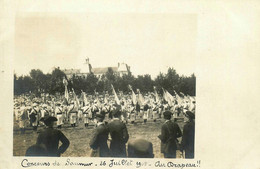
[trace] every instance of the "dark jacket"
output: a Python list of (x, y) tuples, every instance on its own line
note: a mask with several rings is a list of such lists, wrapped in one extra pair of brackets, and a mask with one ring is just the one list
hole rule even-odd
[(112, 139), (110, 144), (110, 148), (111, 156), (114, 157), (126, 157), (126, 144), (129, 138), (129, 135), (125, 124), (119, 120), (117, 119), (118, 120), (114, 120), (108, 124), (109, 131)]
[(165, 122), (162, 126), (161, 131), (161, 135), (159, 137), (161, 140), (161, 153), (173, 154), (174, 155), (176, 154), (177, 146), (176, 142), (177, 138), (181, 137), (182, 135), (181, 131), (177, 123), (173, 122), (169, 120), (170, 121)]
[(140, 106), (137, 102), (136, 104), (136, 111), (139, 112), (140, 112)]
[(194, 121), (190, 121), (184, 125), (183, 134), (181, 145), (181, 149), (185, 151), (185, 158), (194, 158), (194, 145), (195, 129), (195, 125)]
[(108, 136), (109, 132), (107, 127), (105, 126), (107, 125), (102, 124), (100, 125), (99, 125), (96, 129), (92, 138), (90, 141), (90, 147), (94, 150), (98, 150), (99, 152), (99, 156), (102, 157), (109, 157), (109, 149), (107, 144)]
[[(46, 147), (48, 156), (58, 156), (59, 158), (60, 154), (61, 154), (65, 152), (69, 146), (70, 142), (64, 134), (59, 130), (58, 130), (51, 128), (46, 128), (40, 133), (37, 139), (37, 143), (35, 144), (42, 144)], [(59, 141), (63, 142), (62, 143), (62, 144), (59, 148)]]

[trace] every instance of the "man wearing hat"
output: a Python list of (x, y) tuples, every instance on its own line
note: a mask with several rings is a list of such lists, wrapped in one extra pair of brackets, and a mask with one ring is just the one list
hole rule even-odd
[(94, 100), (94, 103), (91, 108), (92, 116), (93, 119), (96, 124), (96, 118), (95, 118), (97, 113), (99, 112), (99, 108), (97, 104), (97, 100)]
[(109, 114), (111, 110), (111, 108), (107, 103), (103, 103), (105, 104), (101, 107), (101, 112), (99, 112), (105, 116), (104, 120), (105, 124), (108, 124), (109, 118)]
[(177, 123), (176, 123), (172, 121), (171, 122), (172, 112), (168, 111), (166, 111), (163, 113), (165, 121), (161, 129), (161, 135), (158, 136), (161, 141), (161, 153), (163, 153), (165, 158), (176, 158), (177, 142), (178, 142), (177, 138), (181, 137), (182, 135), (181, 131)]
[(108, 124), (108, 128), (112, 139), (110, 144), (111, 156), (114, 157), (126, 157), (126, 144), (129, 138), (129, 136), (125, 123), (119, 120), (121, 113), (119, 108), (117, 108), (112, 112), (113, 120)]
[(90, 119), (92, 118), (92, 114), (90, 105), (88, 102), (83, 108), (82, 106), (83, 118), (83, 119), (85, 127), (88, 127)]
[(132, 124), (136, 123), (135, 122), (136, 117), (135, 106), (132, 102), (130, 105), (129, 103), (129, 106), (130, 118), (131, 124)]
[(72, 127), (76, 127), (76, 121), (78, 108), (77, 107), (74, 103), (74, 101), (71, 101), (70, 106), (68, 112), (70, 119), (70, 123)]
[[(145, 103), (142, 110), (143, 110), (143, 118), (144, 122), (142, 123), (146, 124), (148, 117), (149, 108), (150, 108), (147, 101), (145, 101)], [(142, 107), (142, 106), (141, 105), (141, 107)]]
[[(58, 157), (63, 153), (66, 151), (69, 146), (70, 142), (64, 134), (59, 130), (57, 130), (53, 128), (55, 120), (56, 122), (57, 120), (57, 118), (52, 116), (47, 116), (41, 119), (47, 127), (47, 128), (42, 131), (39, 135), (37, 139), (37, 143), (35, 144), (39, 145), (41, 144), (45, 146), (47, 151), (47, 156), (51, 156)], [(59, 143), (61, 140), (62, 144), (59, 148)]]
[(195, 121), (194, 123), (195, 115), (190, 111), (186, 111), (185, 114), (185, 118), (186, 124), (184, 125), (183, 134), (181, 145), (181, 150), (185, 152), (185, 158), (194, 158), (194, 146), (195, 128)]
[(154, 122), (156, 122), (156, 121), (158, 118), (159, 110), (159, 106), (158, 108), (157, 102), (154, 102), (153, 106), (152, 107), (152, 117)]
[(25, 121), (26, 121), (28, 116), (27, 114), (27, 110), (25, 106), (25, 103), (23, 102), (22, 101), (21, 106), (18, 112), (18, 116), (19, 126), (21, 134), (24, 134), (25, 132)]
[(154, 157), (153, 150), (153, 144), (150, 142), (146, 140), (139, 138), (141, 139), (138, 139), (132, 140), (128, 142), (128, 157), (131, 158), (152, 158)]
[(37, 103), (33, 103), (32, 108), (29, 115), (31, 125), (32, 125), (34, 131), (38, 130), (37, 129), (38, 123), (38, 115), (39, 109), (37, 107)]
[(63, 112), (61, 107), (61, 103), (60, 102), (56, 102), (55, 113), (55, 114), (57, 118), (57, 128), (61, 129), (63, 122)]
[(97, 122), (97, 126), (94, 133), (92, 138), (90, 141), (90, 147), (92, 148), (91, 157), (109, 157), (109, 149), (107, 143), (109, 131), (107, 127), (103, 122), (105, 116), (103, 115), (105, 114), (97, 114), (96, 117)]

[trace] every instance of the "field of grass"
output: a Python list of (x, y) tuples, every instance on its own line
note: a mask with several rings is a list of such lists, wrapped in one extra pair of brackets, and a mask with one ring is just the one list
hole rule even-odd
[[(83, 123), (79, 122), (78, 126), (74, 128), (70, 127), (69, 124), (65, 124), (61, 130), (64, 134), (70, 141), (70, 145), (66, 152), (61, 156), (66, 157), (89, 157), (91, 150), (89, 146), (89, 142), (91, 137), (94, 130), (94, 125), (91, 125), (87, 128), (85, 128)], [(159, 120), (155, 122), (148, 120), (147, 124), (142, 124), (141, 118), (136, 124), (127, 124), (127, 127), (129, 135), (129, 140), (137, 138), (142, 138), (147, 140), (153, 143), (153, 147), (155, 158), (163, 158), (163, 156), (160, 152), (160, 139), (156, 136), (160, 135), (161, 127), (163, 123), (163, 120)], [(36, 138), (37, 140), (38, 133), (34, 131), (29, 127), (27, 128), (26, 133), (22, 135), (20, 134), (17, 122), (14, 122), (13, 145), (13, 156), (24, 156), (27, 148), (32, 145), (36, 143)], [(178, 123), (182, 131), (184, 123), (182, 122), (178, 122)], [(39, 127), (38, 130), (40, 130), (44, 127)], [(177, 151), (177, 158), (179, 155)]]

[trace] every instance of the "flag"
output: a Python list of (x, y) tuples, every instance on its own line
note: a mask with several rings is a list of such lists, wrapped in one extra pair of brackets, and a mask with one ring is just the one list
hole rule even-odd
[(176, 96), (176, 98), (178, 102), (178, 104), (181, 104), (183, 100), (177, 93), (175, 90), (174, 92)]
[(96, 93), (96, 88), (94, 91), (97, 103), (98, 107), (101, 107), (101, 102), (99, 100), (99, 95), (97, 91)]
[(136, 101), (138, 101), (140, 105), (144, 105), (145, 104), (145, 100), (139, 89), (137, 89), (138, 95), (138, 100)]
[(164, 99), (168, 102), (169, 105), (172, 105), (175, 99), (174, 98), (167, 90), (163, 88), (163, 93), (164, 91), (163, 95)]
[(156, 90), (156, 87), (154, 86), (155, 99), (156, 102), (159, 102), (159, 96)]
[(120, 105), (120, 102), (118, 97), (112, 84), (111, 83), (112, 90), (114, 94), (116, 103), (119, 105)]
[(76, 94), (75, 93), (74, 89), (72, 87), (73, 96), (74, 94), (74, 99), (76, 103), (76, 107), (77, 105), (78, 109), (80, 104)]
[(137, 99), (136, 95), (133, 90), (131, 86), (132, 85), (128, 85), (128, 86), (132, 93), (132, 101), (135, 105), (137, 103)]
[(108, 101), (106, 95), (104, 97), (104, 103), (108, 104)]
[(68, 102), (69, 96), (69, 95), (67, 87), (68, 83), (66, 79), (64, 77), (63, 82), (63, 83), (65, 87), (65, 91), (64, 96), (67, 100)]

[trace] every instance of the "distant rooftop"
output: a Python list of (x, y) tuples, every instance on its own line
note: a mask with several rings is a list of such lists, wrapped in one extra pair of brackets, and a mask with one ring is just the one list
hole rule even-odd
[(103, 68), (92, 68), (92, 72), (95, 74), (103, 74), (107, 72), (109, 68), (111, 68), (115, 73), (118, 69), (118, 67), (101, 67)]
[(80, 73), (80, 69), (64, 69), (63, 71), (66, 75), (73, 74), (79, 74)]

